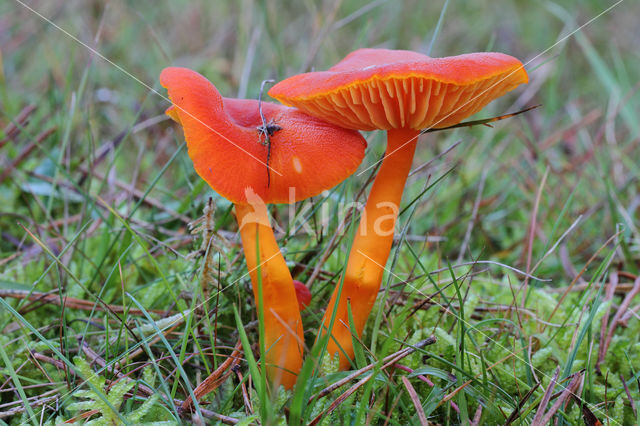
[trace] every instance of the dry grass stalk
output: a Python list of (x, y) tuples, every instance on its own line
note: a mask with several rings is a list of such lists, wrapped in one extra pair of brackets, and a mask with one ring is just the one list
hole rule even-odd
[[(383, 364), (380, 370), (384, 370), (422, 347), (436, 343), (436, 338), (432, 336), (419, 342), (415, 346), (408, 347), (389, 355), (382, 360)], [(335, 400), (331, 405), (312, 420), (308, 425), (316, 425), (327, 415), (333, 411), (345, 400), (371, 379), (373, 375), (370, 375), (357, 382)], [(363, 368), (358, 370), (341, 380), (334, 383), (309, 399), (309, 403), (316, 399), (323, 397), (362, 374), (375, 368), (378, 362), (375, 362)]]
[[(389, 355), (382, 360), (383, 364), (382, 369), (394, 364), (422, 347), (436, 343), (436, 336), (432, 336), (419, 342), (413, 346), (404, 348), (394, 353)], [(327, 387), (309, 399), (309, 403), (316, 399), (322, 398), (345, 384), (366, 372), (372, 370), (377, 365), (377, 361), (355, 371), (346, 377), (338, 381)]]
[(426, 426), (430, 423), (427, 420), (424, 410), (422, 406), (419, 398), (415, 389), (411, 384), (408, 378), (403, 375), (401, 379), (405, 387), (416, 410), (421, 426)]
[(204, 301), (209, 299), (210, 288), (219, 288), (219, 282), (215, 276), (216, 268), (214, 262), (214, 253), (221, 251), (221, 247), (216, 243), (216, 236), (223, 244), (228, 245), (228, 242), (220, 235), (215, 231), (215, 213), (216, 205), (210, 196), (203, 210), (203, 216), (188, 224), (192, 235), (201, 234), (202, 240), (199, 250), (191, 254), (192, 257), (203, 256), (204, 258), (201, 275), (201, 285)]
[[(19, 299), (25, 299), (34, 302), (39, 302), (61, 306), (62, 304), (65, 308), (85, 310), (90, 311), (94, 310), (103, 311), (109, 311), (115, 313), (123, 313), (125, 312), (129, 315), (143, 316), (142, 310), (134, 308), (126, 308), (121, 305), (107, 304), (103, 305), (98, 303), (82, 299), (67, 297), (61, 300), (59, 294), (50, 292), (45, 293), (41, 292), (25, 290), (0, 289), (0, 297), (9, 297)], [(162, 310), (149, 309), (148, 312), (169, 316), (175, 314), (175, 312), (169, 312)]]
[(531, 424), (532, 426), (536, 425), (539, 426), (543, 425), (542, 420), (544, 415), (544, 411), (546, 407), (551, 399), (553, 393), (553, 389), (555, 388), (560, 371), (560, 367), (557, 367), (551, 380), (547, 388), (539, 405), (539, 408)]
[[(543, 412), (546, 405), (541, 405), (531, 426), (541, 426), (549, 424), (552, 418), (564, 403), (568, 403), (573, 395), (579, 394), (579, 388), (581, 387), (584, 376), (584, 372), (580, 372), (575, 374), (569, 384), (561, 393), (547, 413), (536, 422), (536, 418)], [(550, 385), (549, 389), (552, 389)]]
[[(237, 419), (208, 410), (201, 407), (200, 410), (203, 416), (207, 418), (213, 418), (220, 421), (225, 424), (235, 424), (239, 421)], [(106, 365), (106, 361), (101, 357), (91, 348), (85, 343), (82, 348), (84, 353), (90, 361), (104, 368)], [(150, 388), (141, 383), (137, 383), (137, 390), (144, 395), (150, 396), (158, 392)], [(120, 372), (115, 366), (110, 370), (119, 380), (132, 380), (131, 378)], [(182, 406), (186, 402), (175, 399), (174, 402), (177, 406)], [(181, 411), (181, 416), (185, 416), (188, 411)]]
[[(240, 354), (241, 346), (240, 340), (238, 340), (231, 355), (210, 375), (194, 389), (194, 394), (197, 400), (212, 392), (220, 386), (231, 374), (241, 358)], [(182, 410), (186, 411), (190, 410), (193, 403), (191, 396), (188, 396), (183, 403), (181, 407)]]
[(32, 114), (36, 109), (36, 105), (32, 104), (23, 108), (19, 114), (9, 123), (6, 126), (3, 130), (4, 138), (0, 140), (0, 149), (8, 142), (14, 140), (16, 136), (20, 133), (21, 129), (27, 124)]
[[(435, 385), (429, 378), (423, 375), (416, 375), (415, 377), (424, 382), (430, 387), (434, 387)], [(393, 367), (407, 372), (411, 375), (414, 371), (414, 370), (404, 365), (396, 363)], [(458, 406), (455, 402), (451, 401), (449, 401), (451, 407), (455, 412), (459, 414), (460, 410)]]
[(30, 142), (27, 146), (25, 146), (11, 163), (7, 166), (4, 169), (0, 175), (0, 183), (10, 176), (13, 171), (17, 169), (22, 162), (29, 157), (29, 156), (45, 139), (56, 131), (56, 127), (54, 126), (42, 132), (36, 137), (35, 141)]
[[(616, 327), (619, 325), (622, 317), (626, 312), (632, 300), (640, 291), (640, 276), (635, 281), (632, 289), (626, 296), (614, 315), (608, 328), (607, 334), (605, 339), (601, 340), (601, 344), (598, 357), (598, 360), (596, 364), (596, 370), (600, 372), (600, 366), (604, 360), (608, 348), (615, 332)], [(606, 315), (603, 319), (603, 329), (605, 323)]]

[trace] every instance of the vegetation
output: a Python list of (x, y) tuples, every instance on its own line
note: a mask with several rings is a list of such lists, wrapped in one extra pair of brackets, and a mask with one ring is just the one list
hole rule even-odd
[[(199, 423), (444, 424), (622, 424), (640, 424), (640, 277), (640, 113), (637, 2), (610, 3), (593, 0), (551, 2), (328, 0), (318, 2), (256, 1), (58, 2), (12, 0), (0, 3), (0, 419), (10, 424), (58, 424), (65, 421), (101, 423)], [(360, 170), (337, 188), (296, 205), (271, 207), (277, 233), (295, 279), (309, 284), (313, 297), (303, 315), (308, 356), (295, 390), (269, 389), (262, 374), (255, 305), (230, 203), (216, 194), (195, 174), (180, 129), (162, 113), (169, 105), (157, 79), (167, 65), (187, 66), (204, 74), (226, 96), (257, 98), (262, 80), (284, 78), (301, 71), (327, 68), (355, 48), (380, 46), (414, 50), (439, 56), (495, 49), (525, 61), (531, 82), (492, 104), (473, 119), (495, 116), (540, 104), (539, 108), (492, 124), (423, 135), (404, 195), (398, 234), (376, 306), (356, 349), (355, 372), (342, 372), (314, 341), (325, 306), (344, 266), (356, 217), (347, 207), (363, 199), (385, 145), (380, 131), (366, 134), (370, 146)], [(199, 219), (211, 199), (211, 206), (192, 232), (188, 224)]]

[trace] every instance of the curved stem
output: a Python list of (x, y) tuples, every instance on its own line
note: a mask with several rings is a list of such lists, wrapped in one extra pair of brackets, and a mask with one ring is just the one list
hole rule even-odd
[(260, 288), (263, 303), (264, 331), (264, 341), (260, 346), (267, 351), (263, 355), (267, 363), (267, 375), (276, 388), (280, 383), (287, 389), (292, 388), (302, 365), (303, 349), (303, 331), (297, 298), (290, 272), (281, 253), (271, 227), (265, 204), (236, 204), (235, 209), (247, 265), (251, 278), (254, 295), (259, 314)]
[(362, 332), (379, 290), (384, 270), (393, 241), (394, 230), (404, 186), (412, 163), (419, 131), (411, 129), (397, 129), (388, 131), (387, 149), (380, 169), (373, 184), (352, 245), (341, 290), (338, 283), (323, 318), (323, 326), (329, 329), (337, 297), (339, 299), (332, 330), (332, 337), (329, 341), (327, 351), (333, 356), (337, 351), (340, 355), (340, 369), (347, 369), (354, 354), (350, 328), (347, 303), (350, 303), (355, 327), (359, 337)]

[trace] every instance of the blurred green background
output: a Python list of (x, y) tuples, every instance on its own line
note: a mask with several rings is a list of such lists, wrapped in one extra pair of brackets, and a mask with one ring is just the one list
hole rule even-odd
[[(0, 411), (12, 408), (9, 404), (54, 389), (63, 397), (61, 410), (47, 418), (69, 420), (76, 382), (66, 373), (47, 379), (27, 361), (29, 350), (49, 351), (56, 344), (71, 363), (79, 348), (77, 338), (86, 339), (111, 366), (131, 350), (122, 323), (138, 327), (145, 317), (115, 317), (104, 312), (64, 310), (54, 304), (38, 304), (10, 291), (41, 292), (137, 308), (125, 291), (148, 309), (173, 313), (188, 310), (199, 296), (201, 259), (187, 256), (201, 245), (186, 225), (200, 216), (207, 199), (214, 196), (216, 225), (231, 247), (217, 249), (221, 298), (212, 293), (190, 323), (167, 337), (177, 352), (188, 345), (199, 364), (184, 364), (190, 378), (196, 384), (217, 361), (196, 353), (235, 344), (234, 303), (241, 307), (244, 324), (255, 319), (246, 269), (238, 248), (230, 205), (207, 187), (194, 172), (179, 128), (162, 114), (169, 105), (157, 80), (166, 65), (187, 66), (207, 76), (226, 97), (257, 98), (262, 80), (279, 80), (300, 72), (327, 69), (355, 48), (374, 47), (415, 50), (438, 57), (481, 51), (500, 51), (523, 60), (531, 82), (494, 102), (473, 118), (493, 117), (541, 103), (540, 108), (494, 124), (423, 136), (404, 197), (399, 230), (408, 224), (405, 241), (398, 246), (388, 283), (392, 290), (402, 285), (394, 276), (418, 280), (401, 288), (403, 304), (379, 303), (383, 320), (371, 321), (362, 341), (379, 340), (366, 360), (378, 359), (399, 348), (393, 337), (436, 333), (444, 342), (428, 356), (440, 356), (439, 393), (421, 382), (420, 396), (436, 422), (465, 422), (451, 407), (434, 405), (461, 383), (450, 379), (457, 341), (446, 343), (461, 323), (458, 316), (442, 318), (436, 307), (422, 316), (409, 315), (412, 302), (436, 291), (421, 273), (467, 261), (486, 260), (525, 270), (550, 281), (531, 280), (526, 307), (536, 315), (519, 320), (519, 327), (489, 327), (479, 339), (488, 345), (467, 349), (477, 356), (484, 351), (488, 362), (499, 362), (507, 351), (541, 353), (535, 366), (546, 384), (558, 364), (567, 374), (588, 368), (582, 396), (601, 418), (638, 421), (618, 376), (631, 380), (640, 368), (637, 317), (616, 337), (605, 366), (615, 380), (593, 373), (601, 323), (607, 306), (593, 286), (562, 299), (553, 289), (591, 282), (609, 282), (611, 273), (628, 285), (640, 270), (640, 48), (640, 1), (543, 1), (357, 1), (353, 0), (299, 1), (37, 1), (3, 0), (0, 4), (0, 172), (0, 290), (22, 318), (1, 307), (2, 341), (15, 355), (15, 371), (1, 370), (2, 382), (34, 384), (24, 397), (16, 390), (0, 392)], [(288, 207), (278, 206), (271, 213), (286, 233), (280, 240), (296, 279), (308, 281), (314, 264), (329, 250), (322, 274), (311, 286), (314, 301), (304, 317), (310, 346), (323, 308), (345, 260), (348, 238), (333, 248), (327, 244), (339, 225), (337, 217), (318, 227), (316, 213), (307, 216), (317, 233), (313, 236), (292, 232)], [(476, 324), (503, 316), (516, 321), (510, 310), (519, 303), (523, 277), (497, 265), (484, 266), (462, 288), (470, 300), (466, 319)], [(472, 416), (482, 399), (485, 423), (504, 422), (533, 384), (526, 362), (516, 357), (490, 380), (463, 391)], [(393, 419), (397, 424), (417, 420), (412, 403), (398, 379), (382, 390), (347, 400), (331, 421), (351, 422), (356, 408), (373, 406), (371, 417), (382, 423), (391, 408), (374, 397), (399, 400)], [(358, 172), (335, 190), (304, 203), (333, 210), (355, 198), (369, 175)], [(241, 393), (230, 385), (207, 402), (223, 414), (243, 413)], [(171, 360), (163, 359), (162, 378), (184, 399), (186, 386)], [(361, 171), (379, 159), (384, 150), (383, 134), (366, 133), (370, 145)], [(449, 288), (439, 303), (448, 307), (456, 292)], [(48, 345), (25, 327), (27, 323), (43, 331)], [(580, 412), (575, 406), (564, 419), (579, 422)], [(487, 368), (469, 364), (466, 379)], [(167, 355), (162, 343), (155, 340), (152, 353)], [(139, 404), (131, 402), (120, 411), (130, 414)], [(26, 409), (7, 419), (19, 424)], [(542, 319), (551, 320), (560, 328), (547, 329)], [(531, 420), (536, 408), (531, 399), (527, 418)], [(414, 366), (430, 364), (415, 356)], [(640, 400), (635, 384), (630, 399)], [(448, 272), (435, 281), (451, 281)], [(513, 401), (494, 389), (515, 395)], [(153, 419), (168, 420), (156, 410)], [(424, 193), (425, 182), (437, 183)], [(588, 329), (579, 341), (577, 332)]]

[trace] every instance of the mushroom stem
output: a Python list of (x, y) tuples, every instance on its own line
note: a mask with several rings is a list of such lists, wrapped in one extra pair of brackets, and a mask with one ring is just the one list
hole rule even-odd
[(352, 245), (341, 290), (337, 284), (323, 319), (323, 327), (329, 327), (339, 292), (339, 300), (333, 327), (327, 350), (333, 356), (337, 351), (340, 356), (340, 369), (347, 369), (354, 354), (352, 335), (349, 327), (348, 304), (350, 304), (356, 331), (360, 337), (378, 293), (384, 270), (392, 245), (395, 226), (404, 187), (412, 163), (419, 131), (411, 129), (394, 129), (388, 131), (387, 149), (381, 166), (373, 184)]
[(298, 301), (291, 274), (281, 253), (273, 232), (265, 204), (236, 204), (235, 209), (247, 265), (251, 278), (257, 309), (259, 302), (259, 284), (262, 288), (262, 295), (264, 322), (264, 342), (261, 346), (267, 351), (263, 355), (267, 364), (267, 374), (271, 383), (276, 387), (280, 384), (290, 390), (295, 383), (303, 361), (303, 330)]

